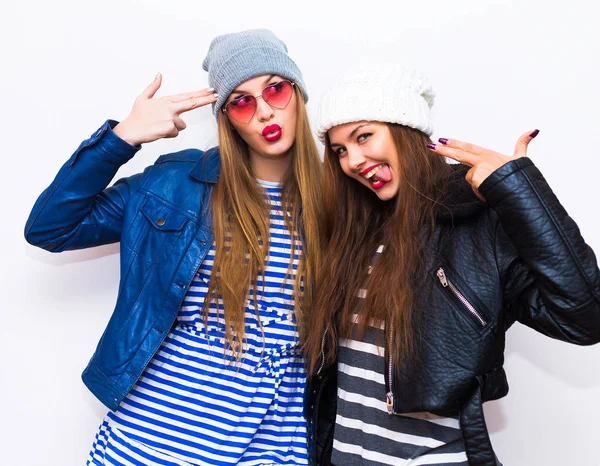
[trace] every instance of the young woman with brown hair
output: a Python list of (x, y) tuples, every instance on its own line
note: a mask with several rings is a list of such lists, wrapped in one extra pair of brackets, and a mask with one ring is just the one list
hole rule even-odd
[[(527, 146), (539, 131), (529, 131), (520, 137), (512, 157), (456, 140), (443, 139), (433, 145), (430, 109), (435, 94), (425, 77), (393, 65), (381, 65), (346, 75), (324, 95), (319, 109), (318, 132), (325, 145), (324, 202), (327, 246), (318, 280), (319, 286), (310, 318), (305, 353), (310, 378), (305, 397), (305, 414), (309, 422), (309, 458), (316, 465), (498, 465), (485, 425), (481, 403), (505, 396), (508, 388), (503, 362), (505, 332), (516, 320), (554, 338), (584, 346), (600, 342), (600, 278), (596, 258), (532, 161), (526, 157)], [(443, 156), (461, 163), (448, 165)]]

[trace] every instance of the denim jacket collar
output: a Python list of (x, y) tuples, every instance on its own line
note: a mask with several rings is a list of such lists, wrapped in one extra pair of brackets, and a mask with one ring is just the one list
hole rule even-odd
[(190, 172), (190, 176), (202, 182), (214, 184), (216, 183), (219, 177), (221, 169), (221, 162), (218, 147), (214, 147), (205, 152), (205, 157), (201, 157)]

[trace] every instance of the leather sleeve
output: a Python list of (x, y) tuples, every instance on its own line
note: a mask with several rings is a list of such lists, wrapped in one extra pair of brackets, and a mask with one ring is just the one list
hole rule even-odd
[(576, 224), (565, 211), (541, 173), (529, 158), (521, 158), (510, 162), (497, 170), (481, 184), (479, 190), (498, 217), (495, 239), (496, 258), (503, 284), (505, 304), (508, 314), (508, 326), (516, 320), (548, 336), (580, 345), (594, 344), (600, 341), (600, 276), (596, 258), (592, 250), (584, 241)]
[(25, 227), (25, 238), (30, 243), (52, 252), (84, 248), (117, 242), (120, 238), (124, 208), (131, 193), (137, 190), (141, 178), (140, 174), (119, 180), (111, 188), (105, 189), (116, 175), (118, 168), (131, 159), (140, 148), (132, 146), (113, 133), (112, 129), (118, 122), (108, 120), (91, 137), (83, 142), (71, 157), (62, 167), (51, 184), (38, 198), (31, 212)]

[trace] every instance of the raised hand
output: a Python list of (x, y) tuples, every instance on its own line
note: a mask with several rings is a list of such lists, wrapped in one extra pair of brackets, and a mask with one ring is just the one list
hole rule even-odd
[(185, 112), (216, 102), (218, 96), (212, 88), (204, 89), (197, 91), (156, 98), (154, 96), (162, 84), (162, 77), (160, 73), (137, 98), (129, 115), (113, 129), (116, 134), (131, 145), (137, 145), (154, 141), (163, 138), (172, 138), (177, 136), (186, 126), (180, 115)]
[(428, 148), (437, 153), (472, 167), (466, 174), (466, 179), (471, 185), (475, 193), (481, 200), (486, 201), (478, 189), (482, 182), (486, 179), (496, 170), (512, 160), (526, 156), (528, 145), (538, 134), (540, 130), (536, 130), (527, 132), (521, 135), (516, 144), (513, 156), (509, 156), (484, 148), (468, 143), (453, 139), (439, 138), (440, 144), (428, 144)]

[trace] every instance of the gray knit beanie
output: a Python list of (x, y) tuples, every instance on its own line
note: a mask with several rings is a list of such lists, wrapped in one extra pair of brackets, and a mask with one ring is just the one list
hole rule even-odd
[(221, 108), (230, 94), (238, 85), (247, 80), (264, 74), (276, 74), (297, 83), (300, 87), (304, 97), (304, 101), (308, 102), (308, 95), (299, 69), (292, 59), (287, 55), (287, 46), (268, 29), (254, 29), (215, 37), (211, 43), (206, 57), (203, 62), (203, 70), (208, 71), (209, 85), (214, 88), (219, 95), (217, 100), (213, 105), (213, 112), (217, 120)]

